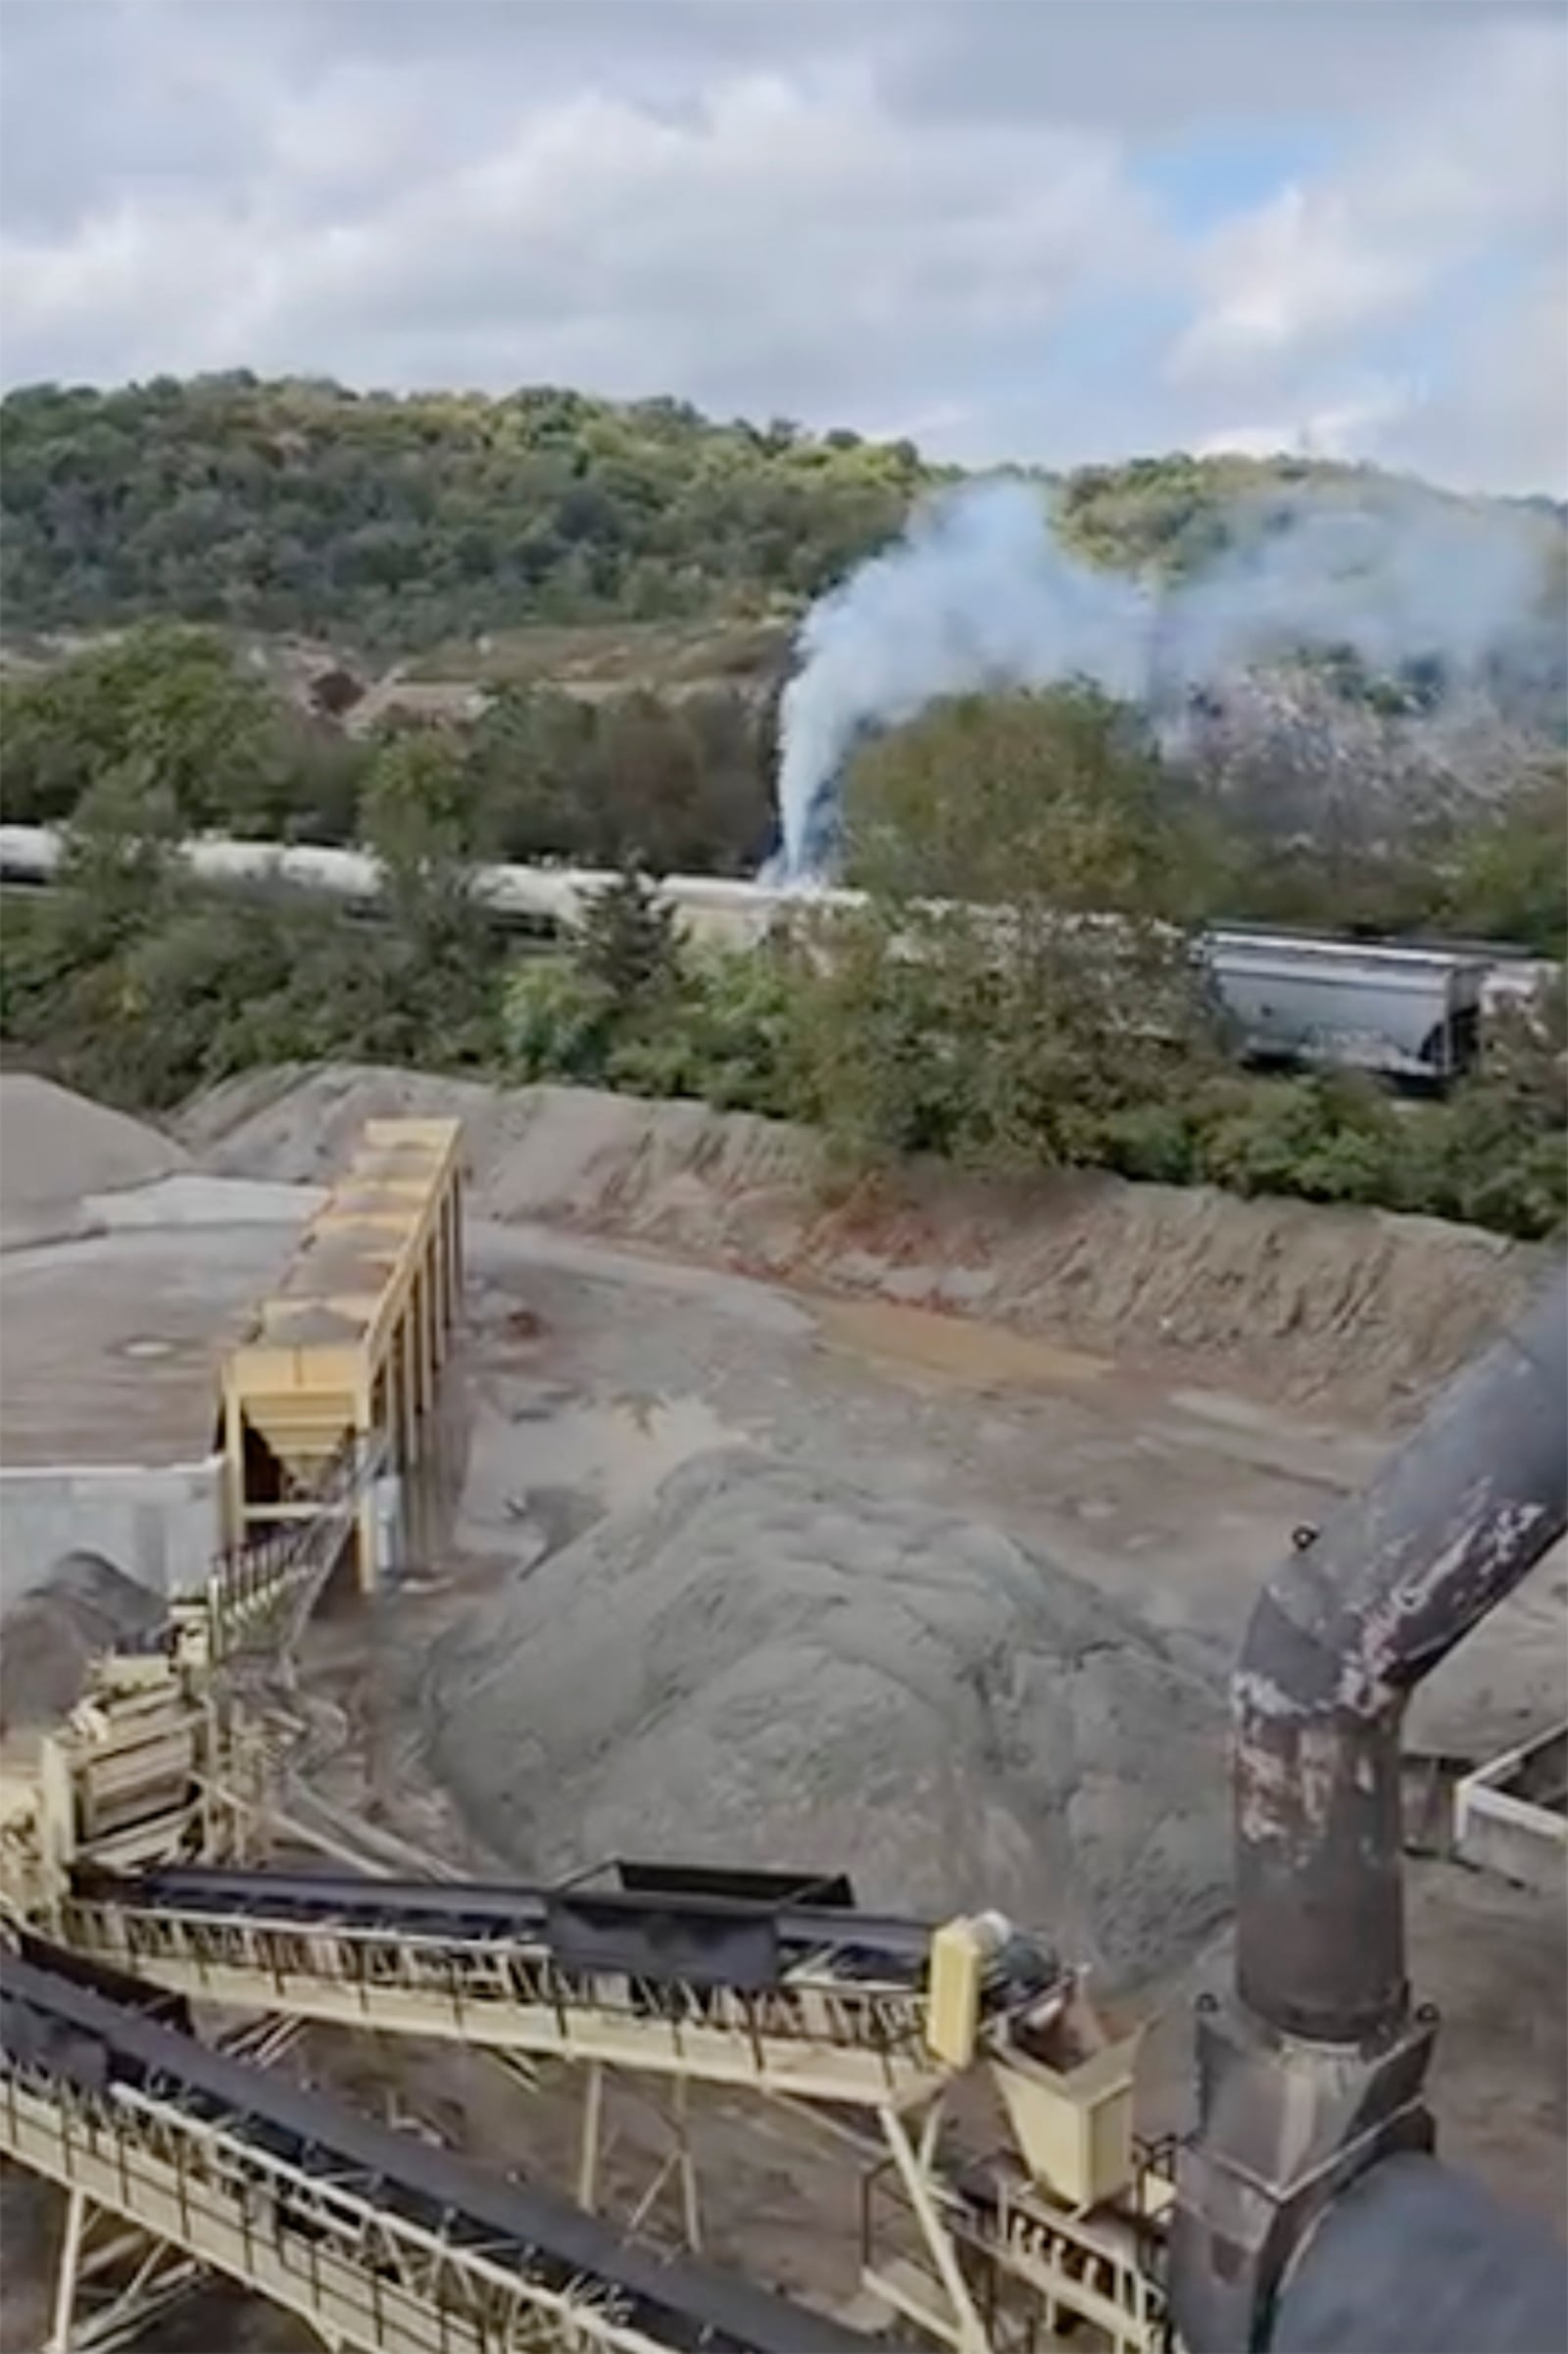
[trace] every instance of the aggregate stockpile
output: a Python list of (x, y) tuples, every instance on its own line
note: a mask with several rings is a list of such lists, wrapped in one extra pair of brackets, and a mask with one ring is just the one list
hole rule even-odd
[(990, 1906), (1047, 1932), (1113, 1987), (1130, 1986), (1188, 1958), (1226, 1911), (1229, 1874), (1220, 1693), (1149, 1633), (1052, 1563), (973, 1522), (736, 1450), (700, 1456), (671, 1475), (649, 1504), (609, 1520), (512, 1583), (437, 1644), (425, 1675), (424, 1713), (432, 1761), (481, 1840), (515, 1873), (544, 1879), (612, 1853), (853, 1873), (862, 1902), (936, 1913)]
[(0, 1620), (0, 1735), (15, 1728), (46, 1725), (65, 1716), (80, 1696), (92, 1658), (143, 1639), (164, 1617), (164, 1604), (148, 1589), (92, 1554), (68, 1555), (53, 1576), (18, 1601)]
[(181, 1148), (156, 1128), (28, 1072), (0, 1072), (0, 1247), (13, 1248), (72, 1237), (91, 1225), (82, 1205), (91, 1197), (148, 1185), (186, 1169), (189, 1158)]

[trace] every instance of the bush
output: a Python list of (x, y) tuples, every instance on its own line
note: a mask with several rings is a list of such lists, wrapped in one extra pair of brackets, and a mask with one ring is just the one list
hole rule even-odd
[(1176, 1103), (1151, 1103), (1123, 1107), (1106, 1115), (1102, 1127), (1102, 1147), (1104, 1165), (1129, 1179), (1180, 1186), (1194, 1181), (1196, 1147), (1194, 1122), (1190, 1112)]
[(613, 1037), (615, 1009), (607, 992), (568, 963), (555, 959), (526, 962), (506, 987), (503, 1017), (504, 1051), (518, 1076), (529, 1082), (558, 1079), (588, 1085), (601, 1083)]
[(517, 972), (507, 989), (504, 1021), (508, 1058), (519, 1077), (604, 1085), (647, 1097), (696, 1097), (719, 1107), (783, 1114), (793, 1108), (793, 1011), (786, 970), (768, 952), (668, 952), (662, 982), (653, 988), (652, 977), (617, 1001), (601, 976), (600, 942), (568, 962), (530, 963)]
[(1372, 1084), (1348, 1075), (1333, 1074), (1222, 1087), (1198, 1105), (1197, 1173), (1236, 1193), (1295, 1195), (1317, 1202), (1376, 1203), (1396, 1199), (1400, 1147), (1399, 1116), (1389, 1099)]
[(589, 896), (572, 952), (572, 965), (585, 984), (599, 988), (611, 1005), (627, 1011), (676, 989), (681, 972), (673, 912), (635, 865), (627, 865), (612, 882)]

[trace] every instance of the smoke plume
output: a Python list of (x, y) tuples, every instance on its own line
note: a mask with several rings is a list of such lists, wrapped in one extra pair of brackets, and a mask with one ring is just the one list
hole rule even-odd
[(1427, 672), (1440, 698), (1479, 692), (1499, 670), (1526, 689), (1551, 667), (1554, 634), (1544, 609), (1544, 538), (1538, 522), (1447, 502), (1404, 485), (1296, 487), (1235, 503), (1222, 555), (1166, 592), (1087, 564), (1062, 543), (1047, 494), (1013, 477), (997, 477), (938, 495), (917, 509), (902, 537), (819, 600), (805, 617), (798, 640), (799, 666), (782, 699), (778, 792), (785, 876), (807, 881), (830, 863), (839, 834), (839, 798), (846, 761), (862, 733), (910, 719), (936, 700), (957, 693), (1083, 679), (1123, 700), (1148, 702), (1169, 750), (1191, 744), (1194, 706), (1216, 705), (1257, 670), (1318, 650), (1352, 660), (1372, 679)]

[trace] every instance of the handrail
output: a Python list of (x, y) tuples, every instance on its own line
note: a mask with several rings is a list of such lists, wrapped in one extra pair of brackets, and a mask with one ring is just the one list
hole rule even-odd
[(568, 2346), (614, 2349), (615, 2354), (858, 2354), (865, 2341), (817, 2315), (710, 2268), (623, 2246), (611, 2227), (537, 2190), (496, 2178), (412, 2136), (375, 2126), (286, 2081), (220, 2054), (99, 1989), (9, 1956), (4, 1977), (0, 2144), (8, 2154), (305, 2316), (327, 2340), (381, 2354), (512, 2354), (537, 2345), (540, 2321), (554, 2326)]

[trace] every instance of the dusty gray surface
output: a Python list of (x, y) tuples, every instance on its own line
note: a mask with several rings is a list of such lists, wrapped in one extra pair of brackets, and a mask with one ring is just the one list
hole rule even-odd
[(188, 1158), (182, 1148), (157, 1128), (90, 1101), (32, 1073), (0, 1072), (0, 1245), (76, 1231), (83, 1222), (81, 1206), (85, 1197), (142, 1185), (184, 1169)]
[[(913, 1904), (973, 1888), (1106, 1961), (1099, 1982), (1141, 1975), (1128, 2014), (1168, 2013), (1151, 2055), (1152, 2118), (1165, 2116), (1190, 2078), (1193, 1911), (1163, 1921), (1140, 1889), (1136, 1848), (1152, 1822), (1161, 1862), (1178, 1837), (1201, 1893), (1225, 1811), (1222, 1758), (1183, 1722), (1168, 1740), (1169, 1661), (1218, 1680), (1259, 1581), (1298, 1521), (1318, 1517), (1380, 1459), (1381, 1444), (1228, 1397), (884, 1302), (826, 1301), (546, 1231), (474, 1227), (468, 1322), (409, 1580), (366, 1615), (344, 1603), (316, 1630), (311, 1692), (343, 1752), (328, 1781), (342, 1798), (478, 1871), (538, 1857), (576, 1867), (632, 1839), (673, 1852), (770, 1852), (789, 1866), (851, 1867), (868, 1893)], [(1563, 2178), (1564, 1988), (1561, 1908), (1450, 1866), (1411, 1867), (1411, 1977), (1446, 2012), (1436, 2089), (1446, 2145), (1504, 2192), (1554, 2211)], [(1008, 1708), (1004, 1659), (1062, 1600), (1060, 1581), (1023, 1566), (1042, 1553), (1095, 1589), (1083, 1616), (1115, 1630), (1102, 1665), (1151, 1660), (1158, 1723), (1123, 1720), (1087, 1841), (1050, 1804), (1078, 1708), (1054, 1690), (1050, 1643), (1029, 1649), (1029, 1708)], [(1484, 1673), (1462, 1651), (1434, 1683), (1426, 1734), (1444, 1745), (1481, 1745), (1565, 1705), (1561, 1562), (1544, 1568), (1487, 1630)], [(776, 2117), (716, 2124), (715, 2240), (785, 2278), (792, 2232), (832, 2239), (819, 2160), (806, 2161)], [(481, 2088), (464, 2096), (476, 2135), (507, 2133), (569, 2169), (573, 2093), (565, 2084), (523, 2105)], [(781, 1555), (733, 1480), (705, 1505), (715, 1449), (740, 1449), (758, 1466), (757, 1504), (814, 1528), (798, 1594), (778, 1585)], [(457, 1752), (469, 1802), (458, 1813), (432, 1778), (420, 1701), (433, 1656), (438, 1680), (466, 1658), (437, 1745)], [(668, 1516), (670, 1538), (642, 1594), (624, 1535)], [(910, 1781), (898, 1804), (868, 1770), (861, 1812), (852, 1792), (878, 1750)], [(783, 1636), (784, 1691), (753, 1689), (757, 1651)], [(862, 1547), (876, 1530), (875, 1594), (853, 1592), (843, 1568)], [(623, 2143), (654, 2164), (659, 2132), (628, 2111)], [(887, 1632), (866, 1651), (841, 1645), (833, 1617)], [(979, 1656), (1004, 1705), (986, 1708), (964, 1671)], [(497, 1626), (526, 1637), (511, 1653), (488, 1646)], [(1125, 1637), (1129, 1619), (1160, 1638), (1149, 1652)], [(999, 1715), (1024, 1765), (989, 1738)], [(1125, 1886), (1102, 1912), (1121, 1846)], [(664, 1790), (670, 1771), (686, 1771), (677, 1809)]]
[[(1170, 1642), (1182, 1660), (1218, 1675), (1230, 1664), (1245, 1611), (1299, 1523), (1317, 1521), (1383, 1460), (1384, 1440), (967, 1320), (883, 1301), (827, 1300), (541, 1229), (474, 1225), (470, 1253), (469, 1347), (463, 1410), (466, 1467), (452, 1536), (463, 1554), (508, 1567), (580, 1531), (601, 1512), (644, 1500), (676, 1463), (722, 1444), (747, 1444), (809, 1474), (955, 1515), (1073, 1572)], [(1568, 1568), (1560, 1551), (1423, 1689), (1409, 1732), (1421, 1743), (1485, 1753), (1568, 1711)]]
[(0, 1448), (7, 1468), (48, 1464), (166, 1464), (200, 1460), (214, 1446), (218, 1368), (222, 1350), (238, 1337), (254, 1300), (275, 1283), (286, 1262), (295, 1228), (273, 1222), (135, 1229), (8, 1252), (0, 1263)]
[(26, 1073), (0, 1073), (0, 1462), (9, 1469), (50, 1465), (164, 1465), (199, 1461), (212, 1451), (218, 1363), (255, 1301), (280, 1276), (298, 1230), (319, 1197), (309, 1189), (234, 1183), (194, 1172), (184, 1149), (161, 1131)]
[(668, 1476), (650, 1503), (624, 1511), (506, 1585), (436, 1648), (425, 1691), (434, 1760), (486, 1842), (525, 1876), (556, 1878), (592, 1856), (619, 1854), (828, 1871), (849, 1864), (864, 1902), (939, 1916), (990, 1906), (1039, 1924), (1116, 1985), (1182, 1958), (1224, 1911), (1228, 1861), (1218, 1689), (1101, 1595), (1004, 1534), (878, 1489), (735, 1451), (704, 1454)]

